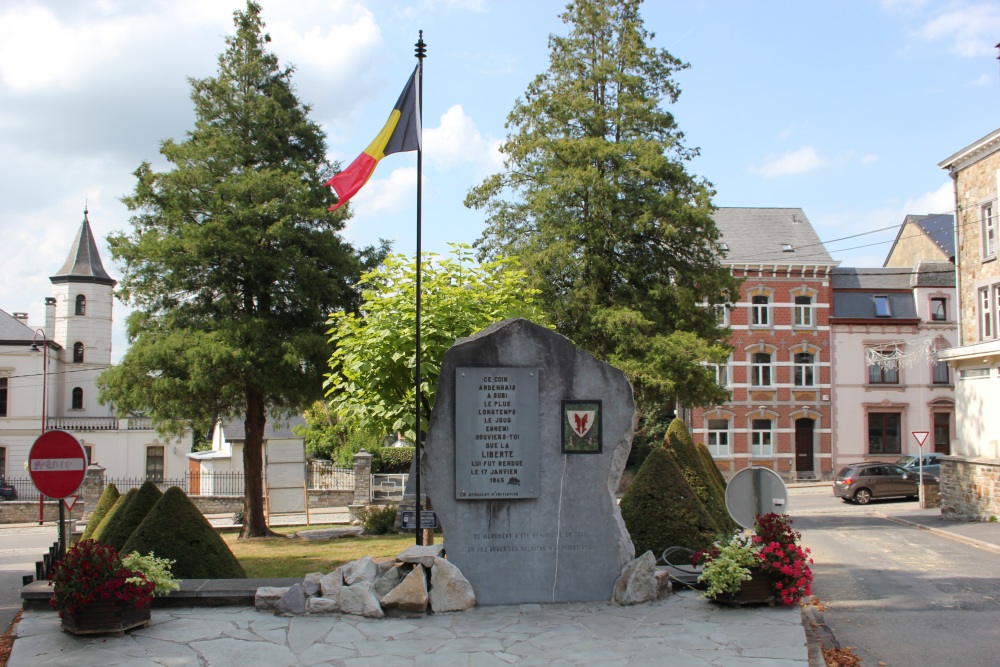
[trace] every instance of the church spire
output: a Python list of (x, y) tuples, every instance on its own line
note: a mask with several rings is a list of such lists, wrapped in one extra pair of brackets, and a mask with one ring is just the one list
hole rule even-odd
[(67, 258), (61, 269), (49, 279), (53, 284), (66, 282), (85, 283), (95, 283), (114, 287), (116, 283), (104, 269), (97, 247), (96, 241), (90, 226), (87, 207), (85, 207), (83, 221)]

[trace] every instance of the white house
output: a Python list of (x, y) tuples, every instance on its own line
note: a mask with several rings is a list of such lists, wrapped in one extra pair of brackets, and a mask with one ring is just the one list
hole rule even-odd
[(30, 325), (28, 314), (0, 312), (0, 474), (21, 475), (32, 444), (42, 432), (43, 418), (48, 428), (69, 431), (83, 443), (91, 462), (105, 467), (107, 476), (158, 479), (185, 474), (191, 438), (163, 439), (153, 429), (149, 419), (140, 416), (118, 419), (111, 407), (99, 404), (96, 378), (111, 362), (113, 290), (116, 283), (104, 269), (86, 212), (63, 265), (51, 278), (52, 296), (45, 299), (44, 326)]

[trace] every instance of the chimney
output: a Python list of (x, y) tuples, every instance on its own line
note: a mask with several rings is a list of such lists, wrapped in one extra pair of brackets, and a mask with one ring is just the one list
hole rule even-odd
[(45, 324), (44, 329), (47, 340), (52, 340), (54, 336), (54, 327), (56, 308), (56, 299), (53, 297), (45, 297)]
[(15, 312), (11, 315), (18, 321), (27, 326), (28, 324), (28, 313), (22, 312)]

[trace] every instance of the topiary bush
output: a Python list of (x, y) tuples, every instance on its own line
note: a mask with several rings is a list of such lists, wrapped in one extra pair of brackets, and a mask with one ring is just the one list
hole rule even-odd
[(133, 488), (120, 497), (106, 514), (91, 535), (91, 539), (103, 543), (103, 536), (114, 520), (114, 517), (126, 507), (132, 500), (138, 492), (138, 488)]
[(121, 496), (117, 488), (113, 483), (107, 484), (98, 501), (93, 511), (85, 529), (79, 541), (91, 539), (93, 534), (103, 519), (116, 502)]
[[(668, 428), (664, 442), (664, 447), (673, 454), (685, 478), (698, 497), (716, 526), (716, 533), (728, 534), (735, 530), (736, 524), (731, 518), (725, 504), (725, 484), (723, 479), (706, 448), (694, 442), (683, 420), (675, 419)], [(704, 450), (705, 456), (700, 453), (699, 447)]]
[(373, 467), (374, 471), (382, 473), (408, 473), (414, 456), (414, 446), (404, 447), (383, 447), (379, 449), (377, 466), (373, 463)]
[(398, 508), (394, 503), (387, 505), (370, 505), (362, 507), (355, 511), (356, 516), (363, 526), (365, 534), (374, 535), (380, 535), (389, 533), (393, 531)]
[(246, 578), (245, 571), (219, 534), (180, 488), (170, 487), (149, 511), (123, 547), (125, 553), (136, 551), (142, 554), (154, 553), (157, 557), (175, 560), (171, 573), (180, 579), (223, 578)]
[(130, 553), (122, 549), (124, 545), (134, 531), (141, 523), (149, 511), (156, 503), (163, 494), (152, 481), (145, 481), (129, 503), (116, 513), (115, 517), (103, 531), (100, 542), (113, 547), (121, 553)]
[(657, 558), (669, 547), (679, 546), (694, 550), (707, 549), (717, 536), (716, 523), (709, 514), (688, 482), (672, 453), (663, 448), (655, 448), (649, 454), (620, 502), (621, 513), (638, 555), (650, 549)]

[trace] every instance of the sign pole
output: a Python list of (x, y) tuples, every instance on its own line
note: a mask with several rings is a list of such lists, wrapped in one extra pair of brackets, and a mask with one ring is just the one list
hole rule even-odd
[(919, 477), (918, 481), (919, 507), (925, 510), (925, 503), (923, 469), (923, 452), (922, 448), (929, 435), (929, 431), (914, 431), (910, 433), (918, 443), (918, 465)]

